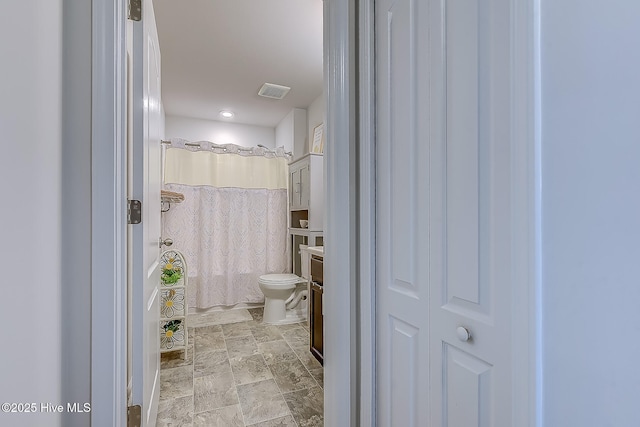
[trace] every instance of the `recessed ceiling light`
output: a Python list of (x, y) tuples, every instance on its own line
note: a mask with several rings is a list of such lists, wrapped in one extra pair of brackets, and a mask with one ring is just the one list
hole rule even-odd
[(222, 117), (227, 118), (232, 118), (234, 117), (234, 113), (230, 111), (226, 110), (223, 110), (219, 113)]

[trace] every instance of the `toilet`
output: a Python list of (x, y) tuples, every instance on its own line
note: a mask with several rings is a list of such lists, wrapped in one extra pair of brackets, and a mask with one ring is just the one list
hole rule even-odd
[(299, 303), (306, 298), (306, 280), (294, 274), (267, 274), (259, 277), (258, 282), (261, 290), (265, 297), (263, 319), (263, 323), (270, 324), (279, 324), (300, 322), (306, 319), (306, 309), (295, 310), (300, 305), (306, 306), (306, 300), (303, 305)]
[(278, 324), (295, 323), (307, 320), (307, 301), (308, 253), (301, 249), (306, 245), (300, 245), (302, 262), (301, 266), (303, 278), (293, 274), (266, 274), (259, 277), (258, 282), (260, 288), (265, 297), (263, 319), (263, 323), (268, 324)]

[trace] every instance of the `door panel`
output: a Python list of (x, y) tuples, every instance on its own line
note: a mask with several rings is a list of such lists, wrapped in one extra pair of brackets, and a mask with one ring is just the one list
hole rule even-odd
[(300, 206), (304, 208), (309, 208), (310, 196), (310, 176), (309, 163), (307, 163), (301, 167), (299, 172), (300, 188)]
[(490, 365), (479, 359), (452, 346), (445, 344), (443, 348), (443, 359), (445, 363), (443, 369), (446, 373), (446, 378), (444, 382), (444, 407), (447, 409), (443, 425), (460, 426), (490, 425), (490, 400), (491, 374), (492, 370)]
[[(300, 169), (296, 168), (290, 172), (291, 188), (291, 208), (299, 208), (301, 204), (301, 185)], [(297, 225), (291, 225), (294, 227)]]
[(389, 315), (390, 345), (390, 357), (389, 361), (391, 386), (389, 418), (392, 426), (415, 426), (418, 413), (417, 401), (419, 394), (417, 378), (419, 374), (419, 364), (420, 358), (418, 353), (419, 345), (420, 329), (400, 319)]
[[(487, 112), (486, 97), (482, 97), (479, 92), (482, 84), (479, 74), (479, 48), (486, 48), (487, 39), (479, 30), (478, 0), (448, 0), (445, 13), (446, 81), (441, 83), (446, 85), (446, 158), (437, 160), (446, 162), (446, 249), (447, 267), (446, 271), (447, 283), (443, 302), (476, 310), (486, 309), (487, 289), (480, 291), (480, 285), (486, 285), (486, 281), (480, 279), (480, 224), (485, 218), (480, 216), (479, 189), (484, 186), (485, 168), (481, 170), (480, 159), (481, 153), (486, 159), (486, 133), (480, 134), (480, 124), (485, 125), (482, 115)], [(485, 305), (479, 301), (482, 294)]]

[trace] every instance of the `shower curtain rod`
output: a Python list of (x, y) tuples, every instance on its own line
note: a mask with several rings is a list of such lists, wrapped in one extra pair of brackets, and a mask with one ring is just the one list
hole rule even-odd
[[(193, 143), (185, 142), (184, 144), (185, 146), (201, 148), (201, 144), (197, 143)], [(275, 154), (275, 150), (273, 150), (261, 144), (259, 144), (256, 146), (262, 148), (271, 153)], [(253, 147), (247, 147), (237, 146), (238, 150), (245, 151), (253, 151)], [(226, 150), (226, 146), (216, 144), (214, 143), (210, 143), (213, 148), (217, 148)], [(161, 140), (161, 144), (167, 144), (171, 146), (172, 142), (167, 140)], [(292, 156), (292, 152), (285, 152), (285, 155)]]

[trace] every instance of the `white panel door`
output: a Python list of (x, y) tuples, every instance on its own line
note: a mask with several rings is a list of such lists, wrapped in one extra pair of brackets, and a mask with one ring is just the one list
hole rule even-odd
[(133, 403), (142, 405), (142, 426), (155, 426), (160, 388), (159, 379), (160, 362), (159, 343), (159, 292), (158, 287), (160, 279), (159, 257), (160, 253), (159, 242), (161, 233), (160, 202), (161, 178), (161, 126), (160, 55), (152, 1), (144, 0), (142, 21), (134, 24), (134, 61), (133, 105), (134, 111), (133, 130), (133, 198), (142, 201), (142, 223), (133, 227), (133, 290), (132, 294), (133, 350), (132, 368), (133, 372)]
[(429, 320), (428, 303), (429, 297), (428, 240), (429, 211), (428, 174), (429, 155), (427, 134), (429, 117), (427, 52), (428, 48), (427, 4), (420, 0), (383, 0), (375, 2), (376, 30), (376, 97), (377, 101), (376, 230), (377, 392), (378, 426), (428, 426), (428, 408), (429, 384), (428, 380)]
[[(431, 98), (432, 124), (429, 138), (431, 142), (430, 185), (431, 215), (429, 239), (431, 248), (430, 265), (431, 298), (429, 307), (431, 323), (430, 352), (432, 403), (431, 417), (433, 426), (510, 426), (512, 401), (511, 286), (511, 207), (510, 57), (510, 0), (448, 0), (433, 3), (431, 18)], [(467, 340), (465, 328), (471, 336)]]
[(507, 427), (511, 425), (511, 364), (510, 217), (509, 0), (384, 0), (376, 4), (377, 188), (377, 340), (378, 421), (381, 426)]

